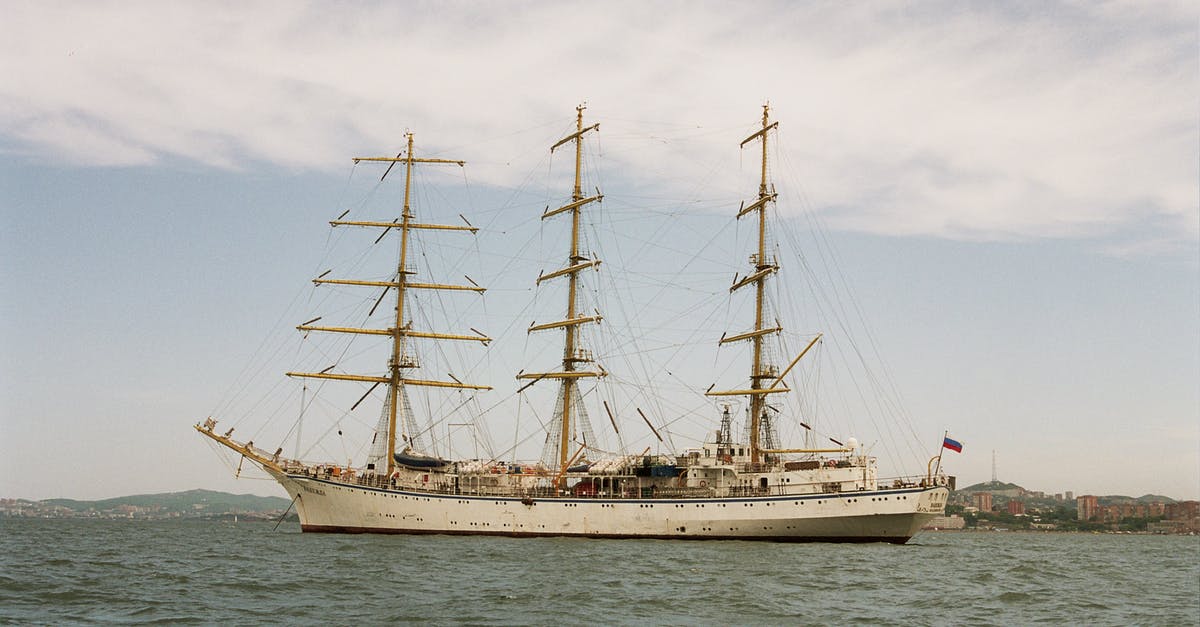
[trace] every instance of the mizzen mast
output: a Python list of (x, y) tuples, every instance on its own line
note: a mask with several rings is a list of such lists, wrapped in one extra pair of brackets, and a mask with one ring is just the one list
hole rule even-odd
[(401, 219), (390, 222), (332, 220), (331, 226), (354, 226), (384, 229), (384, 234), (394, 229), (399, 230), (401, 239), (396, 275), (394, 281), (365, 281), (346, 279), (313, 279), (314, 284), (335, 284), (385, 288), (381, 298), (394, 288), (396, 294), (394, 326), (388, 329), (312, 326), (310, 322), (296, 327), (302, 332), (310, 331), (390, 336), (392, 343), (388, 377), (324, 372), (287, 372), (288, 376), (388, 384), (387, 472), (390, 476), (395, 468), (397, 413), (406, 385), (428, 387), (487, 390), (492, 387), (463, 383), (452, 376), (453, 381), (427, 380), (405, 377), (403, 371), (420, 367), (416, 357), (406, 350), (406, 339), (413, 338), (441, 340), (478, 341), (486, 345), (491, 339), (476, 331), (474, 335), (438, 333), (414, 329), (411, 321), (405, 322), (406, 291), (416, 289), (484, 292), (485, 288), (475, 285), (454, 285), (415, 282), (408, 279), (417, 272), (407, 264), (410, 232), (416, 230), (436, 230), (476, 232), (478, 228), (469, 226), (417, 223), (411, 208), (412, 173), (414, 164), (452, 164), (464, 167), (465, 161), (428, 158), (415, 158), (413, 151), (413, 133), (407, 133), (407, 151), (396, 157), (355, 157), (354, 162), (384, 162), (390, 164), (381, 179), (399, 162), (405, 165), (404, 197)]
[(749, 389), (710, 391), (708, 396), (748, 396), (750, 405), (750, 455), (753, 463), (761, 463), (764, 450), (773, 448), (774, 442), (764, 446), (762, 435), (769, 430), (769, 421), (766, 415), (766, 394), (790, 391), (785, 387), (777, 387), (781, 379), (776, 366), (766, 363), (763, 344), (765, 337), (783, 331), (781, 326), (765, 327), (765, 296), (766, 280), (779, 269), (773, 255), (767, 255), (767, 207), (777, 196), (767, 182), (768, 132), (778, 126), (778, 122), (769, 122), (769, 104), (763, 104), (762, 128), (741, 141), (742, 147), (755, 140), (761, 140), (761, 171), (760, 184), (756, 200), (748, 205), (743, 202), (737, 215), (738, 220), (750, 214), (757, 214), (757, 251), (749, 257), (753, 272), (741, 278), (736, 277), (730, 289), (731, 293), (743, 287), (753, 285), (755, 289), (755, 316), (753, 329), (739, 334), (723, 336), (719, 344), (748, 340), (752, 342), (752, 363)]
[(590, 351), (579, 347), (579, 327), (584, 324), (599, 322), (602, 318), (598, 311), (591, 315), (583, 315), (579, 312), (578, 291), (578, 275), (582, 270), (599, 266), (601, 260), (582, 254), (580, 246), (580, 227), (582, 210), (586, 205), (604, 198), (599, 192), (593, 196), (584, 196), (581, 187), (582, 142), (584, 134), (599, 128), (599, 123), (584, 127), (582, 112), (586, 107), (581, 105), (577, 107), (576, 131), (560, 140), (551, 147), (551, 153), (564, 144), (571, 142), (575, 143), (574, 181), (571, 202), (552, 210), (548, 206), (542, 216), (542, 220), (565, 213), (571, 214), (571, 234), (569, 254), (566, 267), (538, 276), (537, 283), (561, 277), (568, 277), (567, 311), (565, 319), (553, 322), (530, 325), (528, 332), (562, 328), (565, 332), (562, 371), (518, 374), (518, 379), (561, 379), (560, 398), (561, 412), (556, 425), (560, 430), (557, 455), (560, 474), (567, 468), (571, 454), (569, 450), (573, 405), (578, 399), (578, 379), (602, 377), (604, 372), (580, 367), (594, 361)]

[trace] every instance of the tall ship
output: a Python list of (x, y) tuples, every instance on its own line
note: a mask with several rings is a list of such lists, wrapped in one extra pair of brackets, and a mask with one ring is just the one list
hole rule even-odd
[[(314, 284), (383, 291), (371, 313), (386, 298), (395, 304), (388, 328), (325, 326), (316, 318), (296, 327), (301, 333), (376, 336), (390, 344), (385, 372), (376, 375), (326, 370), (287, 372), (290, 378), (356, 385), (367, 390), (354, 406), (371, 398), (380, 405), (379, 419), (364, 459), (307, 461), (283, 455), (283, 446), (272, 452), (221, 428), (215, 415), (194, 426), (200, 434), (235, 454), (239, 465), (248, 462), (261, 468), (289, 493), (304, 532), (568, 536), (600, 538), (709, 539), (907, 543), (929, 520), (944, 513), (951, 480), (940, 471), (940, 455), (909, 476), (881, 477), (875, 457), (853, 437), (818, 446), (790, 447), (779, 438), (779, 423), (788, 418), (773, 399), (792, 393), (788, 376), (822, 338), (819, 334), (788, 360), (771, 344), (784, 330), (769, 308), (768, 285), (781, 270), (768, 236), (769, 210), (778, 199), (768, 171), (768, 141), (777, 127), (764, 104), (760, 126), (740, 144), (761, 147), (761, 174), (756, 196), (740, 205), (735, 216), (756, 233), (747, 268), (736, 276), (727, 291), (753, 302), (753, 318), (719, 338), (720, 345), (740, 345), (750, 357), (744, 380), (730, 389), (695, 390), (714, 406), (712, 426), (696, 446), (670, 454), (606, 449), (600, 445), (586, 411), (587, 384), (609, 375), (585, 344), (584, 329), (602, 322), (602, 312), (584, 306), (580, 295), (583, 272), (597, 271), (602, 261), (585, 247), (582, 221), (586, 212), (601, 206), (602, 193), (586, 194), (581, 181), (584, 137), (599, 130), (599, 124), (584, 125), (584, 106), (577, 107), (574, 129), (549, 149), (574, 148), (574, 182), (568, 199), (543, 211), (541, 221), (565, 223), (564, 260), (557, 269), (537, 275), (535, 284), (551, 283), (567, 298), (557, 320), (530, 324), (526, 334), (562, 336), (561, 360), (551, 368), (517, 373), (517, 389), (554, 387), (557, 396), (544, 424), (543, 457), (530, 462), (483, 454), (467, 459), (440, 453), (431, 443), (429, 423), (444, 423), (450, 403), (415, 404), (413, 391), (475, 397), (491, 389), (491, 383), (424, 374), (419, 343), (487, 346), (493, 340), (482, 331), (428, 328), (423, 325), (457, 323), (458, 317), (418, 314), (415, 308), (486, 290), (472, 280), (459, 284), (423, 279), (414, 265), (414, 233), (463, 238), (478, 231), (464, 216), (462, 225), (421, 222), (413, 208), (414, 170), (464, 162), (416, 156), (411, 132), (405, 150), (395, 157), (357, 158), (356, 162), (380, 162), (404, 170), (403, 201), (399, 218), (380, 220), (333, 220), (332, 226), (369, 229), (400, 240), (391, 276), (375, 280), (318, 276)], [(602, 408), (620, 442), (620, 430), (607, 401)], [(636, 413), (661, 443), (659, 430), (639, 408)]]

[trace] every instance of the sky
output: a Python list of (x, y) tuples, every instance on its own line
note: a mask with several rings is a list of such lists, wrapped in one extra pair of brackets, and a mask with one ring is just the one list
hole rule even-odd
[[(702, 306), (741, 310), (725, 289), (747, 250), (730, 212), (756, 192), (757, 152), (737, 145), (756, 128), (766, 101), (780, 129), (771, 153), (771, 175), (780, 192), (781, 242), (815, 242), (790, 268), (834, 268), (867, 340), (903, 403), (906, 426), (932, 454), (946, 429), (965, 446), (942, 462), (962, 485), (991, 479), (994, 451), (998, 478), (1048, 492), (1200, 497), (1200, 14), (1194, 3), (672, 3), (10, 2), (0, 27), (0, 425), (0, 497), (91, 498), (196, 488), (282, 494), (260, 475), (239, 479), (190, 426), (240, 402), (241, 426), (255, 421), (254, 391), (266, 397), (301, 350), (293, 326), (318, 314), (310, 280), (354, 238), (332, 235), (324, 222), (395, 192), (375, 189), (379, 173), (349, 158), (397, 153), (411, 130), (423, 155), (467, 160), (467, 167), (422, 176), (439, 195), (421, 200), (458, 202), (482, 229), (471, 243), (433, 249), (446, 258), (479, 252), (473, 273), (498, 287), (462, 313), (483, 311), (502, 328), (551, 318), (556, 295), (526, 285), (560, 256), (555, 227), (536, 220), (543, 207), (564, 199), (570, 160), (546, 148), (573, 128), (576, 104), (601, 128), (588, 142), (588, 186), (605, 192), (601, 221), (590, 236), (619, 299), (601, 301), (617, 329), (633, 321), (708, 343), (707, 353), (657, 350), (649, 366), (701, 392), (717, 380), (736, 383), (711, 345), (730, 324), (712, 321)], [(516, 364), (548, 354), (522, 332), (490, 351), (471, 374), (511, 387)], [(861, 421), (826, 433), (875, 443), (889, 427)], [(676, 445), (691, 445), (708, 425), (690, 418), (676, 424)], [(261, 356), (281, 329), (290, 333), (282, 351)], [(651, 410), (664, 423), (676, 404), (662, 403)], [(653, 287), (617, 283), (627, 273)]]

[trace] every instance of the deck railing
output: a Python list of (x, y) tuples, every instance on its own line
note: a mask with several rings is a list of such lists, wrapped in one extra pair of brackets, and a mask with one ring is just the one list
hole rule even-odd
[[(488, 478), (497, 476), (491, 474), (459, 475), (457, 484), (452, 482), (437, 482), (419, 485), (408, 485), (391, 481), (387, 476), (369, 472), (360, 474), (353, 471), (323, 467), (302, 466), (287, 469), (291, 472), (319, 479), (378, 489), (424, 492), (429, 494), (532, 499), (546, 499), (561, 498), (610, 500), (633, 499), (678, 499), (737, 498), (772, 496), (806, 496), (826, 494), (845, 494), (868, 490), (862, 483), (849, 487), (844, 484), (851, 482), (817, 482), (798, 484), (716, 486), (707, 487), (664, 486), (633, 475), (604, 475), (600, 484), (577, 484), (561, 491), (551, 485), (537, 486), (504, 486), (482, 485), (471, 482), (470, 478)], [(931, 482), (924, 476), (899, 476), (878, 480), (874, 491), (904, 490), (947, 485), (946, 476), (939, 476)]]

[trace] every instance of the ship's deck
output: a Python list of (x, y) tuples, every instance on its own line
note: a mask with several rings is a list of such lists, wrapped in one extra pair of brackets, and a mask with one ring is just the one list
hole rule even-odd
[[(855, 490), (840, 489), (840, 483), (822, 482), (781, 484), (765, 486), (749, 485), (691, 487), (672, 485), (676, 477), (647, 477), (634, 474), (609, 474), (567, 473), (562, 476), (561, 488), (557, 488), (554, 474), (513, 474), (488, 472), (466, 473), (427, 473), (420, 471), (409, 471), (431, 478), (428, 483), (398, 482), (382, 474), (364, 473), (328, 466), (310, 466), (290, 463), (282, 468), (284, 473), (295, 478), (308, 478), (327, 483), (362, 487), (376, 490), (395, 491), (443, 496), (464, 496), (527, 499), (645, 500), (650, 499), (677, 500), (700, 500), (720, 498), (804, 497), (846, 495), (861, 493), (906, 492), (947, 485), (943, 478), (933, 480), (923, 477), (893, 477), (880, 480), (872, 486), (864, 485)], [(783, 468), (761, 464), (741, 465), (744, 473), (772, 472)], [(517, 485), (489, 485), (485, 482), (516, 478)]]

